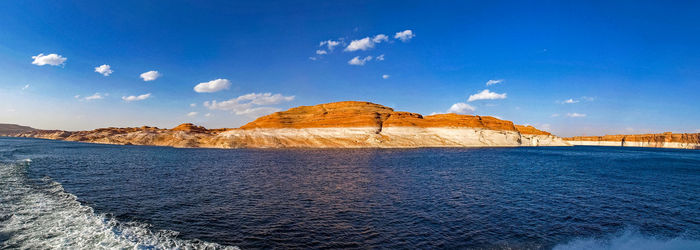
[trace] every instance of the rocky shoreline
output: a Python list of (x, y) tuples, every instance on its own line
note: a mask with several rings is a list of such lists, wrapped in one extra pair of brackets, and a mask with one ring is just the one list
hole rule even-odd
[(441, 114), (428, 116), (407, 112), (398, 112), (388, 107), (372, 103), (349, 101), (307, 106), (303, 106), (261, 117), (239, 128), (209, 129), (188, 123), (183, 124), (171, 129), (164, 129), (146, 126), (137, 128), (104, 128), (87, 131), (37, 130), (5, 135), (19, 137), (27, 137), (95, 143), (129, 145), (152, 145), (157, 146), (219, 148), (403, 148), (426, 147), (505, 147), (528, 146), (570, 146), (570, 144), (559, 137), (533, 127), (516, 125), (511, 122), (487, 116), (478, 116), (451, 114)]
[(700, 133), (678, 133), (664, 132), (666, 133), (652, 134), (620, 135), (590, 136), (580, 136), (565, 138), (563, 139), (574, 145), (605, 146), (647, 147), (666, 148), (695, 149), (700, 149)]

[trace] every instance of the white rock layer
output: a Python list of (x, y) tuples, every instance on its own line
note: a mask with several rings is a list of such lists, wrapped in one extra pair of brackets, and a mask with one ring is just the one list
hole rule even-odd
[(411, 127), (391, 127), (380, 129), (373, 127), (358, 127), (354, 128), (313, 128), (291, 129), (257, 129), (243, 130), (237, 129), (224, 132), (218, 135), (217, 141), (228, 141), (232, 143), (229, 147), (258, 147), (262, 148), (291, 147), (346, 148), (374, 147), (387, 148), (436, 147), (504, 147), (527, 146), (570, 146), (570, 144), (555, 136), (549, 135), (524, 135), (514, 131), (503, 131), (466, 128), (453, 128), (431, 127), (427, 128)]
[(700, 149), (700, 144), (692, 143), (666, 142), (646, 142), (624, 141), (626, 142), (618, 141), (566, 141), (572, 145), (600, 146), (618, 146), (633, 147), (647, 147), (668, 148), (691, 149)]

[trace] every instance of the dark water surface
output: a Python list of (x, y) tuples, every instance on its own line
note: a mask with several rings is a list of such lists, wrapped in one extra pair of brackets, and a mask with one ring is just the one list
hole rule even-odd
[(391, 149), (255, 150), (181, 149), (161, 147), (102, 145), (32, 139), (0, 138), (0, 248), (39, 248), (60, 246), (74, 248), (107, 247), (170, 248), (174, 247), (213, 248), (232, 246), (246, 248), (509, 248), (548, 249), (553, 248), (700, 249), (700, 151), (667, 149), (600, 147), (481, 148), (477, 149)]

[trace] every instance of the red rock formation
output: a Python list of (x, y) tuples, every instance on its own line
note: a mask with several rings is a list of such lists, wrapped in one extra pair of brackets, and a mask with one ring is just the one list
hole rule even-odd
[(191, 123), (183, 123), (172, 129), (170, 130), (176, 131), (180, 131), (198, 133), (207, 133), (210, 131), (209, 130), (201, 126), (197, 126)]
[(415, 113), (395, 111), (389, 107), (367, 102), (346, 101), (312, 106), (303, 106), (275, 113), (261, 117), (241, 127), (241, 129), (270, 128), (315, 128), (338, 127), (428, 127), (479, 128), (495, 130), (518, 131), (528, 134), (547, 135), (551, 134), (530, 127), (518, 126), (522, 129), (517, 129), (513, 123), (488, 116), (478, 116), (454, 114), (441, 114), (425, 116)]
[(689, 143), (700, 144), (700, 133), (680, 133), (664, 132), (666, 133), (654, 134), (646, 134), (624, 135), (616, 135), (594, 136), (579, 136), (564, 138), (562, 139), (569, 141), (604, 141), (623, 142), (621, 141), (630, 142), (638, 142), (665, 143), (669, 142), (680, 143)]
[(545, 131), (539, 130), (532, 126), (515, 125), (516, 129), (522, 134), (542, 135), (551, 135), (551, 133)]
[(152, 145), (182, 147), (214, 147), (225, 148), (248, 147), (427, 147), (528, 146), (549, 145), (562, 146), (568, 144), (557, 137), (529, 126), (519, 126), (493, 117), (452, 114), (443, 114), (427, 116), (408, 112), (396, 112), (391, 108), (368, 102), (347, 101), (309, 106), (302, 106), (264, 116), (237, 129), (209, 129), (189, 123), (185, 123), (171, 129), (163, 129), (145, 126), (138, 128), (105, 128), (78, 132), (40, 130), (22, 133), (15, 136), (114, 144)]
[(260, 118), (239, 128), (243, 129), (268, 128), (313, 128), (336, 127), (378, 127), (389, 115), (394, 109), (376, 104), (367, 102), (347, 101), (310, 106), (302, 106), (290, 109), (282, 112), (277, 112)]

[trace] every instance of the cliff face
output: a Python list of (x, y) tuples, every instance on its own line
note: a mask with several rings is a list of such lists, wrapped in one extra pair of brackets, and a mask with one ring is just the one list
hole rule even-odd
[(109, 128), (75, 132), (42, 130), (17, 134), (16, 136), (114, 144), (152, 145), (182, 147), (247, 148), (275, 148), (288, 147), (343, 148), (376, 147), (396, 148), (405, 147), (472, 147), (495, 146), (568, 146), (569, 144), (560, 138), (530, 126), (515, 125), (511, 122), (491, 117), (450, 114), (423, 116), (415, 113), (395, 111), (391, 108), (368, 102), (338, 102), (311, 106), (303, 106), (261, 117), (237, 129), (208, 129), (188, 123), (180, 125), (172, 129), (161, 129), (152, 127), (130, 128)]
[(565, 138), (563, 139), (574, 145), (584, 145), (607, 146), (620, 146), (643, 147), (679, 148), (692, 149), (700, 149), (700, 133), (677, 133), (665, 132), (667, 133), (653, 134), (619, 135), (591, 136), (580, 136)]

